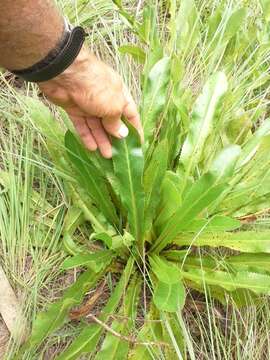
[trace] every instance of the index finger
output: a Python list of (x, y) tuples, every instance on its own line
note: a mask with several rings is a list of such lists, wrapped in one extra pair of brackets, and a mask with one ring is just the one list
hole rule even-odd
[(142, 143), (144, 140), (144, 136), (143, 129), (137, 107), (132, 97), (128, 92), (126, 95), (127, 103), (124, 109), (123, 110), (123, 115), (130, 124), (133, 125), (138, 132), (140, 136)]

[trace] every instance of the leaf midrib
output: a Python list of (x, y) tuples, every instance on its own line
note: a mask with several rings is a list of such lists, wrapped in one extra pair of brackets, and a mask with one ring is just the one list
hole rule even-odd
[(134, 218), (135, 224), (134, 222), (135, 228), (135, 238), (137, 242), (138, 240), (139, 229), (138, 224), (138, 216), (135, 197), (134, 194), (135, 194), (133, 182), (131, 177), (131, 173), (130, 158), (128, 149), (127, 144), (125, 139), (124, 144), (125, 154), (127, 165), (128, 171), (129, 189), (130, 187), (131, 200)]

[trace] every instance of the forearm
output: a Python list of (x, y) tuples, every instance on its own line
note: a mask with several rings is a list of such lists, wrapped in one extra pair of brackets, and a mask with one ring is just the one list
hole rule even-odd
[(45, 57), (56, 46), (62, 35), (64, 27), (63, 17), (59, 12), (53, 0), (0, 0), (0, 66), (13, 70), (17, 70), (26, 68), (36, 63)]

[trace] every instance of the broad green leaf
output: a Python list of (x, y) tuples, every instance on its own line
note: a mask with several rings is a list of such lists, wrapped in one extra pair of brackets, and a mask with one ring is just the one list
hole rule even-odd
[(190, 252), (190, 250), (166, 250), (161, 253), (167, 260), (168, 260), (176, 262), (182, 262), (182, 260), (186, 258)]
[[(94, 324), (88, 325), (88, 323), (82, 331), (68, 348), (64, 351), (61, 354), (56, 360), (74, 360), (78, 359), (81, 355), (85, 353), (89, 353), (95, 351), (99, 340), (104, 330), (99, 324)], [(126, 287), (128, 283), (132, 272), (134, 267), (134, 260), (130, 258), (120, 279), (113, 292), (106, 305), (102, 310), (101, 314), (99, 317), (100, 320), (106, 323), (111, 314), (115, 312), (120, 301), (125, 292)]]
[[(223, 306), (228, 306), (228, 301), (233, 302), (236, 306), (240, 308), (240, 307), (253, 306), (261, 301), (261, 297), (255, 293), (247, 289), (236, 289), (238, 290), (228, 292), (227, 290), (217, 285), (210, 285), (203, 283), (199, 284), (199, 282), (196, 283), (191, 281), (187, 281), (188, 286), (193, 289), (205, 295), (207, 291), (208, 296), (219, 301)], [(230, 296), (228, 299), (228, 295)]]
[(240, 221), (226, 216), (216, 215), (208, 219), (194, 219), (190, 224), (187, 230), (189, 232), (217, 232), (230, 231), (238, 229), (242, 225)]
[(68, 194), (72, 200), (73, 205), (77, 207), (82, 210), (85, 220), (89, 221), (96, 232), (106, 232), (108, 227), (110, 226), (105, 218), (92, 203), (91, 200), (83, 190), (77, 186), (73, 182), (66, 184)]
[(143, 64), (145, 62), (145, 58), (146, 56), (144, 51), (141, 47), (134, 45), (123, 45), (118, 48), (118, 49), (121, 54), (128, 54), (132, 56), (135, 60)]
[(226, 262), (232, 266), (235, 270), (236, 271), (242, 270), (245, 271), (265, 271), (269, 272), (270, 270), (270, 254), (258, 253), (256, 254), (243, 254), (232, 256), (226, 258)]
[(128, 137), (122, 140), (116, 139), (113, 142), (113, 162), (115, 173), (117, 179), (121, 200), (128, 213), (128, 219), (131, 233), (142, 248), (143, 244), (143, 224), (144, 194), (142, 182), (144, 160), (139, 137), (135, 129), (130, 126)]
[(212, 130), (214, 125), (214, 116), (223, 96), (226, 92), (228, 87), (226, 76), (223, 72), (213, 74), (204, 87), (202, 93), (197, 100), (194, 106), (191, 117), (190, 128), (182, 149), (180, 161), (184, 166), (188, 174), (192, 174), (195, 167), (200, 160), (204, 145), (208, 136)]
[(266, 119), (261, 125), (254, 133), (251, 138), (247, 141), (243, 148), (242, 152), (238, 160), (237, 164), (237, 168), (240, 168), (250, 161), (250, 160), (256, 153), (263, 138), (270, 133), (270, 119)]
[(72, 235), (73, 233), (76, 229), (83, 221), (83, 211), (75, 206), (71, 206), (68, 210), (66, 214), (64, 222), (64, 226), (63, 233), (68, 233)]
[(189, 256), (185, 258), (184, 265), (183, 263), (184, 268), (197, 268), (207, 270), (229, 270), (233, 272), (243, 271), (248, 272), (257, 272), (266, 273), (270, 271), (270, 254), (261, 253), (253, 254), (246, 254), (242, 253), (244, 254), (222, 257), (220, 260), (218, 257), (210, 256), (205, 256), (201, 257), (195, 256)]
[(270, 276), (262, 274), (249, 272), (241, 272), (231, 273), (223, 271), (206, 271), (202, 269), (192, 269), (188, 271), (182, 271), (183, 278), (202, 284), (205, 283), (209, 285), (216, 285), (222, 287), (228, 291), (234, 291), (238, 289), (248, 289), (258, 294), (270, 294)]
[[(158, 9), (150, 3), (150, 4), (145, 3), (142, 9), (143, 13), (143, 20), (141, 24), (138, 24), (137, 30), (141, 38), (145, 42), (153, 49), (150, 53), (147, 53), (147, 63), (144, 68), (144, 72), (149, 65), (151, 66), (152, 61), (148, 61), (150, 56), (151, 58), (154, 52), (160, 54), (159, 59), (162, 55), (162, 52), (160, 48), (160, 41), (158, 32), (157, 17), (158, 17), (157, 13)], [(154, 56), (155, 59), (154, 64), (157, 60), (156, 53)]]
[[(122, 318), (114, 320), (111, 326), (113, 330), (125, 336), (129, 335), (132, 330), (136, 316), (137, 310), (136, 308), (138, 304), (138, 297), (140, 293), (141, 281), (136, 275), (131, 281), (124, 298), (122, 306), (118, 313)], [(130, 344), (126, 341), (121, 339), (110, 333), (107, 334), (100, 350), (95, 358), (97, 360), (107, 360), (122, 359), (126, 359), (128, 354)], [(123, 321), (123, 318), (127, 318), (127, 321)]]
[[(164, 353), (165, 359), (172, 359), (170, 360), (176, 359), (187, 359), (186, 350), (186, 343), (184, 338), (183, 327), (186, 332), (186, 327), (188, 326), (179, 321), (180, 312), (172, 314), (164, 313), (161, 314), (161, 318), (162, 322), (161, 322), (163, 330), (163, 337), (166, 343), (171, 345), (164, 348)], [(190, 357), (190, 359), (194, 360), (194, 357)]]
[(209, 172), (216, 178), (216, 182), (222, 181), (223, 180), (224, 181), (232, 176), (238, 159), (241, 153), (241, 147), (237, 145), (231, 145), (221, 150), (216, 157), (212, 163), (210, 167)]
[(74, 268), (74, 267), (85, 266), (91, 269), (96, 273), (100, 271), (113, 260), (113, 253), (109, 250), (101, 250), (103, 251), (99, 251), (92, 253), (88, 253), (79, 254), (65, 260), (62, 265), (62, 269), (66, 270)]
[(63, 237), (62, 243), (64, 249), (68, 254), (75, 255), (83, 251), (83, 248), (75, 243), (72, 238), (72, 236), (77, 227), (84, 221), (83, 211), (77, 207), (75, 206), (71, 206), (68, 210), (66, 214), (64, 222)]
[(154, 217), (156, 213), (157, 206), (160, 201), (161, 185), (163, 181), (166, 172), (167, 164), (168, 152), (168, 148), (167, 141), (165, 140), (158, 144), (153, 154), (151, 161), (149, 165), (146, 169), (144, 173), (144, 180), (145, 202), (145, 231), (147, 232), (151, 226)]
[(99, 233), (95, 233), (91, 234), (91, 240), (93, 239), (100, 240), (110, 249), (112, 248), (112, 244), (113, 240), (112, 241), (112, 236), (107, 233), (103, 232)]
[(109, 222), (113, 224), (117, 224), (118, 220), (115, 209), (110, 197), (103, 174), (93, 165), (89, 158), (88, 150), (82, 145), (70, 131), (67, 131), (65, 138), (65, 146), (66, 146), (68, 155), (73, 165), (76, 172), (76, 179), (82, 187), (86, 190), (87, 194), (91, 197), (97, 206), (102, 212)]
[(175, 29), (172, 33), (172, 36), (176, 38), (176, 48), (185, 52), (185, 54), (193, 50), (196, 46), (200, 38), (199, 19), (199, 15), (197, 10), (196, 5), (194, 0), (182, 0), (179, 10), (174, 19), (172, 19), (173, 25)]
[(167, 99), (167, 95), (168, 85), (170, 78), (170, 57), (164, 57), (155, 64), (149, 73), (144, 91), (143, 103), (142, 106), (141, 113), (144, 132), (146, 143), (152, 134), (154, 129), (157, 124), (158, 118), (163, 109)]
[(63, 248), (68, 254), (74, 256), (86, 250), (81, 246), (75, 243), (72, 237), (69, 233), (65, 233), (62, 240)]
[(245, 8), (241, 8), (232, 13), (232, 14), (228, 20), (225, 28), (224, 35), (223, 34), (225, 42), (226, 41), (230, 40), (233, 36), (235, 36), (240, 29), (243, 24), (245, 19), (247, 15), (247, 9)]
[(133, 243), (135, 241), (133, 236), (128, 232), (126, 231), (125, 230), (123, 235), (119, 234), (118, 236), (116, 233), (110, 235), (107, 233), (94, 233), (91, 235), (91, 239), (95, 239), (103, 241), (109, 249), (113, 250), (117, 250), (119, 256), (119, 252), (121, 248), (130, 247)]
[(173, 312), (179, 311), (183, 308), (185, 301), (185, 289), (183, 284), (180, 279), (179, 282), (172, 284), (168, 284), (158, 281), (154, 288), (153, 300), (158, 309), (162, 311)]
[(149, 257), (151, 269), (154, 273), (160, 282), (167, 284), (173, 284), (179, 282), (181, 279), (181, 275), (177, 266), (172, 263), (171, 263), (157, 255), (153, 255)]
[(91, 326), (85, 326), (77, 337), (66, 350), (65, 350), (58, 356), (57, 356), (55, 360), (75, 360), (79, 359), (81, 354), (90, 353), (95, 350), (102, 334), (102, 330), (100, 326), (96, 324), (92, 324)]
[(178, 233), (184, 230), (187, 230), (189, 225), (195, 217), (204, 210), (214, 201), (219, 197), (226, 187), (227, 186), (222, 184), (218, 185), (215, 185), (215, 178), (210, 174), (205, 174), (194, 184), (188, 192), (182, 204), (169, 220), (167, 224), (152, 248), (153, 251), (158, 252), (164, 248), (167, 244), (173, 242)]
[(31, 97), (23, 97), (23, 101), (29, 113), (29, 115), (35, 127), (47, 138), (53, 143), (55, 147), (64, 149), (64, 132), (60, 125), (54, 118), (48, 107), (42, 102), (38, 100)]
[(77, 280), (70, 288), (65, 291), (64, 295), (61, 299), (54, 303), (50, 305), (46, 311), (39, 313), (36, 319), (33, 324), (33, 328), (30, 337), (27, 342), (22, 349), (23, 350), (30, 348), (33, 348), (39, 345), (46, 337), (68, 321), (68, 314), (70, 309), (76, 305), (81, 303), (86, 292), (93, 287), (103, 274), (104, 273), (93, 273), (93, 271), (89, 269), (80, 276)]
[(270, 231), (240, 231), (242, 232), (228, 233), (230, 232), (218, 233), (207, 233), (200, 235), (192, 234), (192, 235), (184, 233), (179, 235), (174, 241), (174, 243), (180, 246), (197, 246), (224, 247), (243, 252), (259, 253), (263, 252), (270, 253)]
[(260, 1), (262, 8), (264, 16), (267, 22), (268, 21), (270, 20), (270, 0), (260, 0)]
[[(241, 148), (237, 145), (231, 145), (222, 149), (216, 156), (210, 166), (209, 171), (210, 174), (215, 177), (215, 183), (217, 184), (221, 182), (228, 182), (232, 179), (235, 172), (236, 165), (238, 160), (241, 153)], [(231, 187), (228, 185), (225, 190), (227, 190), (222, 194), (222, 199), (220, 198), (215, 202), (209, 210), (210, 215), (219, 204), (229, 191)]]
[(269, 207), (270, 191), (270, 135), (262, 137), (260, 141), (259, 146), (252, 157), (235, 176), (232, 180), (230, 185), (224, 193), (218, 207), (215, 211), (222, 212), (222, 213), (231, 214), (236, 217), (241, 217), (247, 214), (251, 214), (263, 211)]
[(231, 114), (231, 120), (226, 127), (225, 131), (228, 143), (237, 144), (244, 144), (246, 140), (250, 138), (251, 135), (252, 137), (252, 132), (253, 122), (251, 121), (249, 112), (244, 110), (240, 108)]
[[(222, 18), (222, 11), (220, 7), (217, 7), (214, 13), (208, 18), (207, 22), (208, 26), (207, 37), (208, 42), (210, 45), (213, 40), (214, 36), (216, 37), (218, 33), (219, 28)], [(213, 43), (216, 44), (216, 42)]]
[(155, 227), (160, 231), (164, 224), (166, 224), (168, 220), (176, 211), (182, 203), (181, 191), (182, 179), (179, 178), (179, 176), (171, 171), (166, 171), (165, 177), (161, 186), (161, 197), (159, 207), (159, 214), (155, 222)]

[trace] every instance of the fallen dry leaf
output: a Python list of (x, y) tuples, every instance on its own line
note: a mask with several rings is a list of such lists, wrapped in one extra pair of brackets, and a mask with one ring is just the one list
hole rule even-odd
[(22, 342), (24, 340), (26, 332), (26, 322), (22, 315), (22, 311), (21, 307), (11, 286), (1, 266), (0, 267), (0, 313), (4, 322), (12, 337), (18, 341)]

